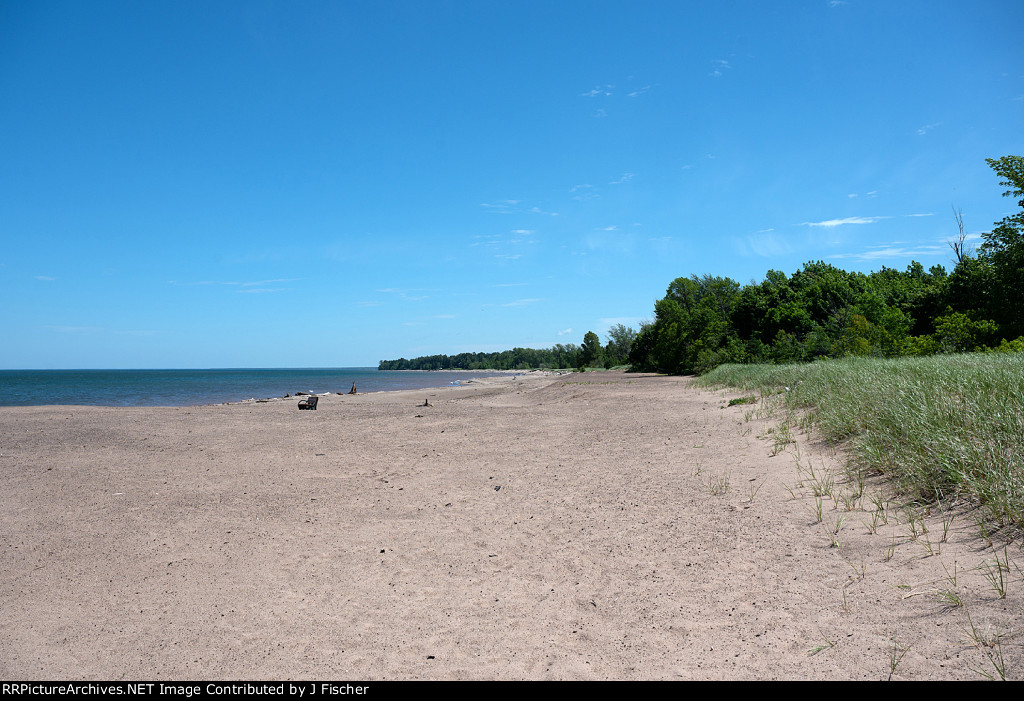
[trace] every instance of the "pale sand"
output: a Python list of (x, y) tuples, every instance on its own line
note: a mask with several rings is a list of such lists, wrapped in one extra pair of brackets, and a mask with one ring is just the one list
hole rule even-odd
[[(0, 677), (7, 679), (412, 679), (878, 679), (890, 676), (894, 643), (907, 647), (894, 678), (975, 680), (995, 667), (967, 637), (967, 611), (979, 631), (989, 634), (1024, 628), (1021, 548), (1009, 546), (1008, 598), (1000, 599), (977, 566), (995, 558), (966, 514), (958, 517), (943, 544), (941, 518), (932, 517), (927, 538), (941, 554), (929, 557), (922, 538), (911, 540), (905, 516), (868, 534), (869, 514), (824, 502), (825, 525), (816, 523), (809, 489), (798, 489), (794, 450), (817, 469), (838, 469), (838, 462), (807, 437), (774, 458), (765, 419), (744, 420), (750, 406), (725, 408), (727, 393), (695, 390), (685, 378), (590, 373), (563, 377), (498, 378), (462, 388), (322, 397), (317, 411), (297, 411), (294, 401), (187, 408), (24, 407), (0, 409)], [(1019, 678), (1024, 670), (1020, 636), (1001, 644), (1009, 676)], [(965, 608), (944, 606), (938, 596), (955, 564)], [(825, 530), (845, 515), (836, 549)], [(727, 475), (729, 491), (716, 496), (711, 488)]]

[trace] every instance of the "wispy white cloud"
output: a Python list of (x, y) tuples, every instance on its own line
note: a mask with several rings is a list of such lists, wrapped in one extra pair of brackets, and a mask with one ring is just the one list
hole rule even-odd
[(917, 129), (916, 132), (919, 135), (924, 135), (933, 129), (943, 124), (939, 122), (925, 125)]
[(537, 242), (534, 238), (535, 230), (529, 229), (512, 229), (506, 234), (490, 234), (473, 236), (476, 241), (470, 243), (470, 247), (483, 247), (489, 250), (494, 257), (505, 260), (516, 260), (522, 257), (529, 247)]
[(835, 8), (849, 4), (846, 0), (829, 0), (829, 7)]
[(509, 214), (518, 211), (519, 200), (505, 199), (507, 200), (501, 200), (495, 203), (481, 203), (480, 206), (491, 211), (493, 211), (504, 214)]
[(264, 287), (273, 283), (285, 283), (300, 280), (296, 278), (290, 279), (275, 279), (251, 282), (245, 282), (241, 283), (242, 289), (237, 290), (240, 293), (252, 294), (267, 293), (275, 293), (289, 290), (292, 288), (280, 287)]
[(523, 307), (543, 301), (542, 299), (536, 298), (529, 299), (521, 299), (499, 305), (505, 307)]
[(40, 275), (36, 275), (35, 278), (36, 280), (45, 281), (55, 281), (56, 279), (55, 277)]
[(790, 253), (795, 249), (788, 239), (776, 232), (774, 228), (767, 228), (744, 236), (734, 237), (733, 242), (733, 247), (740, 255), (772, 258)]
[(615, 185), (626, 183), (635, 177), (634, 173), (627, 172), (622, 174), (619, 179), (612, 181), (608, 184)]
[(599, 255), (631, 256), (635, 253), (636, 235), (619, 229), (606, 227), (592, 230), (581, 238), (582, 250), (573, 251), (574, 255), (588, 252)]
[[(593, 98), (603, 98), (612, 97), (615, 93), (616, 85), (612, 84), (606, 84), (604, 85), (599, 85), (578, 95), (582, 97)], [(636, 98), (652, 89), (652, 85), (644, 85), (636, 88), (622, 88), (629, 91), (624, 94), (630, 98)], [(629, 76), (629, 81), (633, 81), (633, 76)]]
[(479, 234), (477, 235), (472, 235), (470, 238), (477, 239), (470, 244), (471, 247), (482, 246), (493, 246), (498, 244), (502, 238), (502, 234)]
[[(927, 241), (912, 243), (898, 240), (876, 245), (868, 246), (865, 250), (833, 254), (831, 258), (842, 259), (852, 259), (862, 261), (872, 261), (899, 258), (905, 259), (942, 256), (952, 256), (951, 238), (941, 242)], [(979, 242), (983, 236), (979, 233), (971, 233), (966, 235), (964, 240), (969, 244)]]
[(575, 186), (570, 189), (570, 193), (574, 193), (572, 199), (579, 201), (586, 201), (601, 198), (592, 184), (581, 184)]
[(571, 327), (558, 332), (557, 333), (558, 336), (563, 336), (571, 334), (575, 331)]
[(873, 246), (863, 251), (834, 254), (830, 257), (836, 259), (851, 259), (863, 261), (873, 261), (882, 259), (905, 258), (915, 258), (946, 255), (951, 250), (945, 245), (921, 245), (913, 247), (907, 247), (890, 244)]
[(848, 217), (840, 219), (834, 219), (817, 222), (803, 222), (804, 226), (832, 228), (838, 226), (850, 224), (867, 224), (874, 223), (883, 219), (890, 218), (883, 216), (876, 216), (872, 217)]
[(384, 302), (376, 301), (361, 301), (354, 303), (354, 306), (362, 308), (368, 308), (382, 306)]
[(721, 77), (725, 71), (731, 69), (732, 66), (728, 60), (718, 59), (719, 60), (712, 60), (713, 70), (708, 74), (713, 77)]
[(935, 215), (932, 213), (914, 213), (910, 214), (892, 216), (888, 215), (880, 216), (858, 217), (848, 217), (828, 220), (817, 222), (803, 222), (803, 226), (816, 227), (833, 228), (844, 225), (853, 224), (871, 224), (882, 220), (900, 217), (929, 217)]
[(508, 287), (516, 287), (527, 286), (528, 283), (498, 283), (490, 286), (499, 288)]
[(528, 207), (522, 206), (522, 200), (507, 199), (492, 203), (481, 203), (480, 206), (497, 213), (504, 214), (526, 213), (539, 214), (550, 216), (558, 216), (558, 212), (551, 212), (545, 211), (537, 206)]
[(413, 294), (425, 291), (421, 289), (411, 289), (413, 290), (398, 288), (385, 288), (376, 290), (378, 292), (388, 294), (392, 294), (404, 301), (420, 301), (430, 298), (427, 295)]

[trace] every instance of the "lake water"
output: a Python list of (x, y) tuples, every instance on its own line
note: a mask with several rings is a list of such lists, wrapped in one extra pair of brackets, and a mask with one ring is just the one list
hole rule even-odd
[(186, 406), (241, 401), (246, 399), (280, 397), (301, 391), (314, 394), (348, 392), (355, 381), (359, 393), (450, 386), (477, 377), (493, 376), (499, 373), (483, 371), (379, 371), (375, 368), (351, 368), (162, 370), (0, 370), (0, 406), (36, 405), (161, 406)]

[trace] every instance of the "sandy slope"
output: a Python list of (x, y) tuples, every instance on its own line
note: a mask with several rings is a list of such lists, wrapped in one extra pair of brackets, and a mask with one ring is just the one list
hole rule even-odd
[[(819, 475), (839, 464), (806, 438), (772, 458), (771, 422), (751, 416), (751, 406), (725, 407), (729, 394), (694, 390), (686, 379), (588, 372), (585, 376), (500, 378), (460, 388), (321, 398), (318, 412), (296, 411), (295, 401), (185, 408), (25, 407), (0, 410), (0, 678), (149, 679), (314, 678), (583, 679), (887, 678), (897, 650), (896, 679), (974, 679), (996, 671), (987, 654), (1002, 652), (1010, 678), (1024, 674), (1020, 637), (982, 651), (968, 637), (968, 615), (982, 635), (1022, 630), (1022, 549), (1008, 547), (1007, 598), (1000, 599), (979, 567), (1004, 554), (976, 537), (969, 515), (959, 515), (942, 544), (942, 518), (932, 516), (929, 533), (914, 540), (905, 513), (891, 511), (871, 536), (869, 514), (825, 497), (820, 525), (806, 474), (800, 488), (794, 452)], [(956, 591), (967, 607), (945, 605), (941, 590)], [(835, 549), (827, 532), (844, 516)]]

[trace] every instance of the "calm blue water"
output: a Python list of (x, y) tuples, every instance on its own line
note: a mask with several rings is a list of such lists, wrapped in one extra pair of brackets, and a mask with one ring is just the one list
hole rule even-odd
[(369, 392), (446, 386), (473, 378), (495, 375), (486, 371), (460, 372), (379, 371), (374, 368), (312, 368), (304, 369), (124, 370), (0, 370), (0, 406), (33, 405), (162, 406), (186, 406), (240, 401), (245, 399), (279, 397), (299, 391), (312, 393), (339, 392), (348, 393), (354, 381), (359, 392)]

